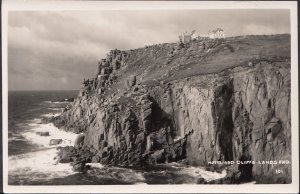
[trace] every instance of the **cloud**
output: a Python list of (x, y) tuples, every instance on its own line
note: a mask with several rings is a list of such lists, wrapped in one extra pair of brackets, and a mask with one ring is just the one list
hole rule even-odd
[(28, 89), (78, 89), (83, 78), (93, 77), (95, 72), (98, 60), (106, 56), (109, 50), (116, 48), (126, 50), (152, 44), (164, 42), (175, 42), (181, 32), (186, 31), (196, 30), (201, 34), (205, 33), (210, 29), (218, 27), (222, 27), (228, 36), (248, 34), (289, 33), (290, 24), (289, 21), (289, 12), (286, 10), (169, 10), (135, 11), (117, 10), (115, 11), (16, 11), (9, 12), (8, 19), (8, 67), (9, 89), (27, 90)]

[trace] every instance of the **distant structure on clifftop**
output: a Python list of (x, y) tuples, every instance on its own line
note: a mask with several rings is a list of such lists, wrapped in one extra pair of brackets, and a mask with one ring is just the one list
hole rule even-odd
[(223, 29), (219, 28), (216, 29), (211, 31), (210, 30), (208, 34), (210, 39), (223, 38), (225, 38), (225, 34)]
[(179, 36), (180, 42), (185, 43), (189, 42), (194, 39), (197, 39), (197, 35), (198, 36), (195, 32), (195, 31), (194, 29), (191, 33), (185, 32), (183, 33)]
[(225, 33), (223, 29), (219, 28), (218, 28), (214, 30), (209, 30), (207, 34), (202, 35), (198, 35), (194, 29), (191, 33), (186, 32), (182, 33), (179, 37), (179, 41), (183, 43), (187, 43), (193, 40), (211, 39), (214, 39), (225, 38)]

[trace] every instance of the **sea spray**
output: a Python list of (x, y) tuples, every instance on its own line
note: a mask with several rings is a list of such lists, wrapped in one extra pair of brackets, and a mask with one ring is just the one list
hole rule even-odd
[[(63, 139), (62, 144), (59, 145), (62, 146), (73, 146), (77, 135), (74, 133), (68, 132), (61, 130), (60, 130), (51, 123), (45, 124), (40, 124), (41, 120), (37, 119), (36, 119), (29, 123), (29, 126), (31, 126), (31, 130), (29, 130), (21, 134), (26, 138), (26, 139), (37, 145), (45, 147), (54, 147), (49, 145), (50, 140), (53, 139)], [(36, 132), (43, 132), (41, 131), (48, 132), (49, 132), (49, 136), (41, 136)]]
[(55, 117), (60, 115), (60, 113), (45, 113), (47, 114), (43, 114), (40, 116), (47, 118)]
[[(61, 146), (73, 146), (76, 138), (76, 134), (70, 132), (66, 132), (58, 129), (51, 123), (45, 124), (41, 124), (41, 119), (32, 119), (28, 124), (30, 130), (25, 131), (21, 134), (26, 140), (38, 145), (37, 150), (32, 152), (11, 156), (9, 158), (9, 166), (8, 170), (9, 174), (9, 182), (12, 184), (21, 184), (28, 181), (29, 178), (31, 182), (37, 182), (49, 180), (56, 178), (59, 178), (70, 175), (75, 173), (70, 165), (71, 164), (65, 164), (57, 163), (55, 159), (57, 152), (56, 147)], [(54, 145), (50, 146), (49, 143), (51, 139), (62, 139), (62, 143), (58, 145)], [(41, 131), (45, 131), (49, 132), (49, 136), (41, 136), (36, 133)]]
[(46, 181), (50, 180), (54, 178), (59, 178), (74, 174), (75, 173), (72, 168), (69, 164), (56, 164), (54, 157), (57, 151), (55, 148), (50, 148), (50, 149), (33, 152), (11, 156), (8, 159), (9, 184), (21, 184), (25, 182)]

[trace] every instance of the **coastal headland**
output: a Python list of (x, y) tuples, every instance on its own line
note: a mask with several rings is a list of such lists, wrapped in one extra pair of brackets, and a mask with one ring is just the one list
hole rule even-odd
[[(178, 162), (193, 166), (202, 166), (213, 171), (219, 171), (226, 168), (227, 173), (226, 177), (215, 181), (198, 183), (240, 183), (253, 180), (257, 183), (291, 183), (291, 163), (267, 163), (263, 165), (258, 165), (251, 162), (243, 164), (247, 161), (291, 161), (291, 106), (290, 102), (291, 78), (290, 35), (286, 34), (278, 35), (256, 35), (192, 41), (187, 43), (168, 43), (146, 46), (141, 48), (123, 51), (117, 49), (109, 52), (105, 58), (100, 60), (95, 70), (95, 77), (83, 80), (82, 87), (77, 98), (66, 107), (60, 116), (55, 117), (51, 120), (56, 126), (82, 135), (74, 147), (61, 147), (58, 156), (58, 161), (63, 163), (70, 162), (76, 170), (83, 171), (87, 168), (85, 164), (91, 162), (105, 165), (142, 168), (148, 166), (154, 166), (159, 163)], [(213, 161), (240, 161), (240, 163), (228, 164), (208, 164)], [(277, 173), (279, 168), (283, 173)]]

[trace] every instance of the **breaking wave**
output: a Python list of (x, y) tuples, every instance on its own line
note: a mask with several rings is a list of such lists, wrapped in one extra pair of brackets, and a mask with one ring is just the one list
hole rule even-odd
[(48, 118), (52, 117), (56, 117), (60, 115), (60, 113), (46, 113), (48, 114), (43, 114), (40, 116)]
[[(72, 167), (68, 162), (67, 164), (57, 163), (56, 158), (58, 146), (73, 146), (77, 135), (73, 133), (60, 130), (51, 123), (47, 124), (43, 124), (41, 119), (34, 119), (27, 123), (30, 129), (24, 131), (20, 134), (26, 141), (30, 141), (32, 144), (37, 145), (37, 149), (28, 153), (10, 156), (8, 159), (9, 184), (16, 185), (54, 185), (63, 184), (67, 185), (74, 184), (88, 185), (93, 184), (197, 184), (198, 178), (203, 178), (207, 181), (222, 178), (226, 176), (225, 170), (221, 173), (207, 171), (203, 168), (199, 167), (192, 167), (176, 163), (160, 164), (152, 169), (136, 169), (104, 166), (99, 163), (87, 163), (91, 168), (85, 174), (74, 172)], [(62, 143), (58, 145), (49, 145), (50, 139), (62, 139)], [(39, 132), (49, 132), (49, 136), (43, 136), (39, 135)], [(44, 114), (44, 117), (51, 116), (54, 114)], [(20, 138), (15, 136), (14, 136), (11, 138)]]
[[(57, 152), (56, 148), (59, 146), (69, 146), (74, 144), (76, 138), (76, 134), (60, 130), (51, 123), (47, 124), (41, 124), (41, 119), (34, 119), (27, 125), (30, 126), (30, 130), (25, 131), (20, 135), (25, 138), (24, 141), (29, 141), (33, 144), (37, 145), (37, 149), (34, 151), (28, 153), (11, 156), (8, 158), (8, 162), (9, 184), (31, 184), (37, 182), (42, 182), (50, 180), (55, 178), (59, 178), (71, 175), (75, 173), (70, 165), (71, 164), (65, 164), (57, 163), (55, 159)], [(58, 145), (49, 145), (50, 139), (63, 139), (62, 143)], [(41, 136), (36, 132), (49, 132), (49, 136)], [(11, 141), (17, 138), (12, 136)]]
[(8, 159), (9, 184), (28, 184), (36, 182), (44, 181), (48, 181), (54, 178), (59, 178), (74, 174), (74, 172), (69, 164), (60, 164), (62, 163), (57, 164), (54, 158), (56, 154), (57, 150), (54, 148), (49, 148), (51, 149), (37, 151), (19, 155), (11, 156)]
[[(62, 146), (69, 146), (74, 145), (75, 140), (77, 135), (74, 133), (68, 132), (61, 130), (60, 130), (51, 123), (47, 124), (41, 124), (41, 119), (36, 119), (29, 123), (29, 126), (31, 126), (31, 130), (22, 133), (22, 136), (33, 143), (44, 147), (58, 147), (56, 146), (50, 146), (49, 143), (51, 139), (62, 139), (63, 143), (59, 145)], [(37, 133), (40, 132), (49, 132), (49, 136), (41, 136)]]

